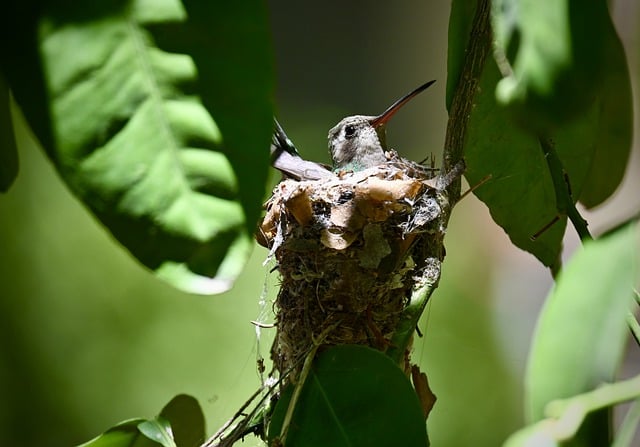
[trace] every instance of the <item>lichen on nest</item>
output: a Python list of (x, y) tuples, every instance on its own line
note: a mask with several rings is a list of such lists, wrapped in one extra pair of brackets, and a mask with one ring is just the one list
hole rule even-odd
[(314, 345), (363, 344), (384, 351), (391, 345), (391, 340), (413, 288), (429, 280), (437, 282), (444, 251), (442, 244), (445, 228), (441, 218), (443, 208), (449, 206), (444, 190), (450, 181), (448, 176), (432, 175), (434, 170), (392, 155), (388, 163), (358, 172), (343, 172), (329, 178), (312, 181), (283, 180), (275, 188), (266, 206), (266, 213), (256, 238), (260, 244), (270, 249), (270, 255), (275, 257), (282, 282), (275, 304), (277, 332), (271, 354), (276, 368), (281, 374), (290, 373), (289, 380), (294, 382), (304, 357)]

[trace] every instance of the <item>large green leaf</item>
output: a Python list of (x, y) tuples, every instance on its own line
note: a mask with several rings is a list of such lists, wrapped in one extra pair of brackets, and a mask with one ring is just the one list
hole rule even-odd
[(514, 124), (507, 109), (496, 103), (494, 92), (495, 86), (500, 76), (494, 62), (489, 60), (485, 65), (478, 92), (474, 100), (475, 105), (469, 123), (464, 153), (467, 164), (465, 175), (470, 185), (477, 185), (489, 176), (489, 180), (474, 192), (489, 208), (493, 219), (505, 230), (514, 244), (533, 254), (545, 265), (552, 266), (557, 262), (561, 249), (561, 243), (567, 219), (563, 218), (534, 241), (530, 238), (551, 221), (557, 213), (553, 185), (537, 138)]
[[(228, 289), (245, 264), (266, 181), (271, 124), (270, 98), (272, 79), (266, 10), (263, 3), (256, 0), (243, 2), (155, 0), (72, 2), (50, 0), (42, 2), (40, 13), (35, 19), (45, 82), (46, 102), (30, 102), (23, 81), (18, 75), (29, 63), (34, 71), (39, 67), (29, 58), (7, 61), (20, 67), (7, 69), (10, 84), (27, 118), (68, 185), (133, 255), (163, 278), (190, 293), (218, 293)], [(37, 113), (42, 108), (50, 110), (46, 118)], [(20, 30), (13, 37), (27, 38)]]
[[(467, 169), (465, 176), (472, 186), (490, 179), (474, 192), (488, 206), (493, 218), (507, 233), (515, 245), (533, 254), (544, 264), (557, 270), (569, 203), (581, 200), (588, 205), (595, 205), (610, 195), (620, 182), (627, 162), (631, 139), (631, 114), (628, 72), (622, 48), (608, 15), (594, 16), (591, 10), (581, 13), (574, 9), (567, 11), (558, 3), (542, 2), (538, 5), (528, 1), (516, 4), (509, 0), (493, 3), (493, 22), (498, 48), (514, 60), (512, 77), (503, 78), (495, 61), (486, 60), (478, 89), (475, 93), (464, 146)], [(599, 56), (599, 46), (605, 45), (609, 50), (602, 57), (611, 62), (595, 73), (580, 73), (589, 68), (591, 62), (575, 61), (575, 66), (568, 65), (572, 51), (584, 56), (586, 44), (581, 41), (578, 48), (572, 43), (576, 36), (584, 36), (584, 27), (592, 20), (599, 20), (594, 29), (602, 29), (603, 33), (587, 33)], [(542, 105), (531, 96), (518, 97), (522, 90), (544, 92), (548, 101), (569, 101), (565, 94), (578, 94), (574, 91), (560, 93), (558, 85), (564, 85), (567, 76), (582, 77), (573, 81), (577, 86), (596, 75), (596, 79), (583, 94), (588, 100), (577, 100), (562, 113), (559, 106)], [(464, 12), (463, 7), (452, 8), (449, 36), (467, 35), (469, 26), (465, 20), (452, 16)], [(551, 140), (562, 166), (553, 174), (540, 145)], [(555, 21), (560, 21), (566, 32), (550, 43), (544, 30)], [(509, 83), (516, 83), (509, 100), (497, 101), (495, 92)], [(457, 83), (460, 76), (458, 63), (449, 62), (448, 86)], [(572, 114), (560, 120), (554, 113)], [(568, 176), (570, 189), (564, 181), (562, 170)], [(536, 115), (549, 114), (535, 123)], [(497, 57), (497, 61), (504, 66), (508, 62)], [(546, 125), (545, 120), (553, 121), (554, 125)], [(455, 46), (461, 52), (462, 46), (457, 42)], [(456, 58), (471, 57), (461, 53)], [(557, 217), (559, 221), (547, 228)]]
[[(497, 52), (505, 77), (499, 81), (496, 91), (500, 103), (509, 106), (509, 111), (517, 116), (520, 125), (536, 134), (554, 137), (569, 123), (577, 120), (588, 122), (592, 131), (592, 149), (578, 155), (590, 168), (584, 181), (571, 178), (574, 198), (591, 207), (599, 204), (611, 195), (620, 183), (629, 157), (632, 135), (632, 98), (628, 68), (623, 47), (612, 22), (605, 0), (495, 0), (493, 4), (492, 14)], [(562, 159), (569, 172), (576, 159)]]
[(537, 130), (553, 128), (579, 115), (593, 102), (602, 72), (607, 69), (602, 65), (604, 54), (603, 38), (605, 22), (603, 18), (608, 17), (606, 0), (593, 0), (585, 2), (581, 0), (495, 0), (492, 5), (493, 26), (497, 49), (509, 60), (508, 72), (498, 85), (497, 94), (504, 104), (523, 106), (528, 126)]
[(584, 188), (576, 197), (587, 207), (597, 206), (611, 196), (620, 184), (624, 175), (630, 155), (633, 137), (633, 98), (629, 73), (624, 48), (613, 26), (611, 19), (607, 14), (606, 19), (606, 30), (602, 37), (605, 47), (604, 64), (607, 68), (604, 73), (602, 82), (597, 94), (596, 105), (598, 115), (597, 124), (597, 132), (594, 142), (595, 150), (590, 160), (590, 168), (585, 181)]
[[(566, 398), (592, 389), (603, 382), (612, 381), (623, 356), (628, 335), (626, 317), (632, 298), (633, 289), (638, 286), (640, 279), (640, 226), (635, 222), (607, 236), (595, 241), (588, 241), (560, 274), (556, 286), (547, 300), (538, 321), (529, 358), (526, 379), (527, 418), (531, 423), (543, 418), (545, 405), (555, 399)], [(606, 426), (606, 415), (596, 414), (587, 424), (585, 429)]]
[[(473, 192), (488, 206), (493, 218), (505, 231), (515, 245), (532, 253), (546, 265), (553, 266), (557, 264), (566, 221), (564, 217), (533, 242), (530, 237), (548, 224), (557, 215), (553, 187), (538, 140), (514, 124), (507, 110), (495, 101), (495, 87), (501, 77), (496, 65), (490, 58), (476, 69), (482, 72), (477, 90), (473, 92), (473, 97), (463, 99), (474, 103), (465, 129), (459, 131), (466, 133), (464, 140), (464, 155), (467, 166), (465, 177), (472, 186), (486, 182)], [(472, 47), (468, 45), (470, 38), (491, 38), (487, 35), (470, 37), (472, 25), (468, 14), (476, 9), (477, 0), (457, 0), (453, 3), (449, 23), (449, 41), (447, 91), (447, 104), (449, 108), (454, 92), (460, 82), (469, 82), (461, 72), (465, 63), (478, 58), (468, 52)]]
[[(416, 395), (407, 378), (394, 362), (383, 353), (363, 346), (343, 345), (328, 349), (317, 357), (303, 387), (289, 426), (285, 444), (287, 447), (300, 446), (404, 446), (408, 447), (428, 445), (424, 417)], [(269, 428), (269, 438), (274, 439), (279, 435), (291, 397), (292, 391), (290, 386), (282, 395), (277, 404)]]

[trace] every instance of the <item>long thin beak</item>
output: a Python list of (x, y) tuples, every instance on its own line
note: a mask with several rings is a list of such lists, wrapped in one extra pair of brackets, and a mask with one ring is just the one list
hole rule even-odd
[(370, 124), (375, 128), (385, 125), (394, 114), (408, 102), (421, 92), (425, 90), (435, 82), (435, 80), (432, 80), (420, 86), (411, 92), (399, 99), (395, 102), (381, 114), (371, 120)]

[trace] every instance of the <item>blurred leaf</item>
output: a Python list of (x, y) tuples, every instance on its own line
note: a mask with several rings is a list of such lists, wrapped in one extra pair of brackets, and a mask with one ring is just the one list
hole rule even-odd
[[(588, 207), (599, 205), (614, 192), (622, 179), (629, 156), (632, 140), (632, 98), (629, 75), (624, 49), (609, 15), (606, 1), (551, 0), (531, 1), (500, 0), (493, 3), (493, 23), (497, 49), (497, 60), (509, 74), (498, 82), (496, 93), (500, 103), (508, 105), (511, 113), (515, 112), (520, 125), (536, 134), (554, 137), (569, 123), (579, 119), (589, 124), (593, 138), (584, 153), (572, 149), (589, 167), (585, 181), (572, 179), (573, 195)], [(570, 164), (579, 159), (563, 159), (566, 169), (571, 172)]]
[(10, 92), (2, 74), (0, 72), (0, 192), (6, 192), (14, 181), (18, 173), (18, 155), (17, 151), (10, 106)]
[(512, 434), (504, 443), (502, 447), (558, 447), (559, 444), (555, 437), (552, 430), (556, 427), (549, 427), (548, 421), (541, 421), (525, 427)]
[(610, 447), (632, 447), (640, 422), (640, 400), (636, 399), (631, 405), (627, 411), (617, 431), (614, 442)]
[[(526, 379), (527, 416), (530, 423), (543, 419), (545, 405), (552, 400), (569, 397), (592, 389), (601, 383), (613, 379), (623, 354), (628, 335), (625, 317), (629, 309), (633, 289), (639, 280), (640, 244), (639, 226), (636, 222), (598, 240), (587, 242), (561, 273), (556, 286), (547, 300), (538, 321), (529, 358)], [(583, 428), (607, 442), (606, 414), (596, 412)], [(598, 434), (596, 427), (605, 432)]]
[(176, 396), (164, 407), (159, 416), (151, 420), (139, 419), (132, 419), (121, 423), (111, 428), (96, 438), (79, 447), (151, 447), (159, 444), (165, 447), (196, 447), (204, 441), (205, 431), (204, 415), (196, 399), (184, 394)]
[(160, 416), (171, 423), (171, 429), (175, 443), (179, 447), (195, 447), (201, 444), (205, 438), (205, 422), (201, 407), (198, 402), (194, 397), (185, 394), (181, 394), (174, 397), (161, 411)]
[(143, 419), (133, 419), (124, 421), (111, 428), (101, 435), (88, 442), (77, 447), (157, 447), (159, 444), (153, 441), (141, 433), (138, 428), (141, 423), (148, 422)]
[(156, 419), (143, 421), (138, 424), (138, 430), (148, 438), (165, 447), (176, 447), (176, 443), (174, 441), (170, 423), (165, 419), (161, 417), (154, 418)]
[[(189, 292), (210, 294), (228, 290), (245, 264), (266, 181), (271, 124), (270, 98), (272, 78), (266, 11), (262, 2), (207, 2), (167, 0), (110, 0), (75, 3), (54, 0), (44, 1), (38, 25), (48, 104), (28, 101), (18, 70), (11, 71), (10, 86), (17, 85), (16, 98), (36, 133), (72, 190), (140, 261), (174, 285)], [(53, 139), (51, 145), (38, 111), (48, 107)], [(8, 61), (36, 70), (33, 59)]]
[(597, 119), (594, 124), (598, 130), (593, 142), (595, 149), (593, 156), (589, 158), (590, 166), (583, 189), (580, 194), (574, 196), (588, 208), (595, 207), (612, 195), (622, 180), (630, 155), (633, 136), (633, 109), (630, 77), (623, 45), (618, 36), (609, 16), (607, 15), (607, 30), (602, 36), (605, 45), (604, 64), (606, 68), (596, 101)]
[[(416, 395), (406, 376), (386, 355), (367, 347), (351, 345), (341, 345), (326, 350), (317, 357), (300, 394), (287, 435), (285, 446), (335, 446), (394, 445), (410, 447), (428, 445), (424, 417)], [(279, 436), (292, 393), (290, 386), (283, 393), (276, 406), (269, 428), (269, 440)]]
[(604, 70), (608, 69), (603, 64), (604, 52), (604, 36), (607, 31), (605, 24), (608, 19), (607, 1), (603, 0), (584, 1), (577, 0), (500, 0), (492, 4), (492, 17), (496, 45), (500, 53), (504, 54), (508, 62), (510, 74), (500, 81), (495, 91), (501, 103), (522, 107), (521, 112), (527, 126), (538, 131), (552, 129), (582, 114), (583, 110), (592, 104)]

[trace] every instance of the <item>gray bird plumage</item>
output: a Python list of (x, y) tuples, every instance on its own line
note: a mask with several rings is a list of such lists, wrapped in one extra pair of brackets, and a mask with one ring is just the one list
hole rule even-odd
[(279, 123), (274, 116), (274, 130), (271, 147), (271, 165), (282, 172), (286, 177), (293, 178), (297, 180), (317, 180), (330, 177), (334, 174), (321, 164), (306, 160), (301, 157), (292, 141), (288, 137)]
[(334, 169), (349, 170), (357, 171), (381, 164), (385, 162), (384, 126), (376, 128), (370, 123), (377, 117), (357, 115), (345, 118), (329, 131), (328, 137), (329, 149)]
[(374, 116), (355, 115), (343, 119), (328, 132), (328, 144), (334, 170), (347, 170), (358, 171), (382, 164), (387, 161), (386, 150), (385, 126), (388, 121), (398, 110), (419, 93), (423, 91), (436, 81), (429, 81), (396, 101), (380, 115)]

